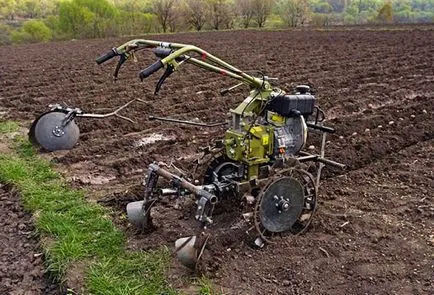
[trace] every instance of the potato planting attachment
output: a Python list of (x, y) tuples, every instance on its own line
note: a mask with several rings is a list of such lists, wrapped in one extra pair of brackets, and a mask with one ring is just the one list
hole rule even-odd
[[(184, 265), (194, 268), (205, 249), (210, 234), (205, 230), (219, 225), (213, 219), (213, 210), (223, 202), (235, 199), (247, 212), (242, 216), (250, 216), (252, 225), (255, 231), (252, 244), (261, 247), (266, 243), (276, 242), (276, 238), (289, 234), (300, 234), (307, 229), (317, 209), (317, 194), (323, 167), (327, 165), (343, 168), (343, 164), (325, 158), (326, 134), (336, 132), (333, 128), (322, 125), (326, 114), (319, 108), (311, 86), (299, 85), (290, 93), (274, 86), (276, 80), (258, 72), (258, 76), (246, 73), (200, 48), (191, 45), (136, 39), (114, 48), (96, 60), (99, 65), (117, 56), (119, 60), (114, 73), (115, 80), (122, 65), (138, 51), (149, 49), (160, 59), (139, 73), (141, 81), (164, 68), (164, 73), (157, 82), (154, 93), (158, 93), (168, 77), (184, 64), (192, 64), (200, 68), (240, 81), (234, 86), (220, 92), (224, 95), (243, 84), (249, 86), (249, 95), (236, 107), (230, 110), (229, 122), (210, 124), (151, 116), (150, 119), (166, 122), (209, 127), (228, 125), (223, 138), (214, 139), (213, 144), (202, 150), (202, 156), (194, 162), (196, 169), (185, 173), (161, 162), (150, 164), (145, 178), (143, 200), (129, 203), (126, 208), (129, 222), (142, 231), (148, 231), (156, 228), (152, 222), (152, 208), (161, 198), (170, 197), (179, 201), (191, 194), (196, 204), (194, 218), (201, 224), (201, 230), (195, 235), (176, 240), (176, 255)], [(84, 113), (79, 109), (56, 106), (35, 121), (30, 132), (31, 139), (48, 150), (71, 149), (77, 141), (79, 134), (74, 118), (118, 116), (131, 121), (117, 113), (129, 105), (133, 100), (112, 113), (101, 115)], [(318, 154), (306, 152), (308, 129), (321, 134), (321, 146)], [(157, 181), (163, 177), (170, 185), (166, 188), (160, 188)]]

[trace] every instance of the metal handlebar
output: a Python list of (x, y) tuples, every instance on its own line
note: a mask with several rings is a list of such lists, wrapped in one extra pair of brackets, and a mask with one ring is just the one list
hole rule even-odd
[[(177, 43), (170, 43), (158, 41), (141, 39), (136, 39), (127, 42), (105, 54), (97, 59), (97, 63), (100, 64), (112, 58), (117, 55), (125, 56), (132, 52), (138, 51), (151, 48), (156, 48), (160, 47), (169, 51), (159, 55), (160, 60), (144, 70), (140, 74), (140, 78), (143, 79), (147, 77), (166, 65), (173, 65), (175, 68), (184, 61), (209, 71), (221, 74), (238, 80), (248, 85), (252, 88), (258, 89), (265, 88), (271, 88), (270, 84), (262, 79), (251, 76), (228, 63), (200, 48), (192, 45)], [(188, 54), (200, 54), (200, 59), (186, 55)], [(165, 56), (168, 52), (169, 54)]]

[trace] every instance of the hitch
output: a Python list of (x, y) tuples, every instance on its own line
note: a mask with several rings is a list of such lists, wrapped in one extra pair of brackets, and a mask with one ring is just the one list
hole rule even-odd
[[(179, 197), (185, 194), (180, 193), (180, 189), (182, 188), (186, 190), (186, 194), (194, 194), (197, 198), (197, 209), (195, 215), (195, 219), (200, 222), (201, 222), (204, 227), (212, 222), (211, 216), (214, 205), (218, 202), (218, 197), (212, 193), (214, 192), (214, 186), (196, 186), (185, 179), (170, 172), (162, 168), (158, 164), (154, 163), (149, 165), (148, 172), (146, 180), (145, 195), (144, 201), (138, 201), (127, 204), (127, 214), (130, 222), (140, 228), (143, 228), (144, 225), (149, 225), (147, 222), (150, 216), (147, 208), (150, 202), (152, 202), (159, 196), (156, 196), (155, 192), (165, 192), (165, 194), (173, 193)], [(159, 176), (163, 177), (171, 182), (173, 189), (166, 189), (158, 191), (156, 188)], [(160, 165), (164, 165), (164, 163), (160, 163)]]

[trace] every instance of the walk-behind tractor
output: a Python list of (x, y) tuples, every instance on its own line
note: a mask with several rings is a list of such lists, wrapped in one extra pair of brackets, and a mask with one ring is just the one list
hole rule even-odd
[[(140, 72), (139, 77), (143, 80), (161, 69), (165, 69), (155, 88), (158, 93), (166, 79), (185, 63), (192, 64), (206, 70), (238, 80), (239, 84), (221, 91), (222, 96), (243, 84), (250, 87), (249, 96), (235, 108), (230, 110), (230, 122), (211, 124), (160, 117), (150, 117), (155, 120), (211, 127), (227, 123), (228, 127), (223, 138), (215, 139), (212, 146), (203, 149), (202, 157), (197, 159), (194, 171), (183, 173), (164, 163), (153, 163), (149, 165), (145, 181), (143, 200), (129, 203), (127, 207), (128, 220), (137, 228), (145, 231), (153, 228), (151, 213), (151, 207), (165, 196), (180, 200), (189, 195), (193, 196), (196, 204), (194, 217), (202, 226), (202, 232), (219, 224), (213, 224), (213, 209), (228, 200), (243, 202), (251, 207), (250, 211), (257, 234), (251, 243), (259, 247), (277, 240), (276, 236), (302, 233), (308, 227), (317, 208), (317, 194), (322, 169), (326, 164), (342, 168), (344, 165), (324, 157), (327, 133), (333, 133), (334, 129), (323, 125), (325, 114), (317, 105), (313, 90), (309, 85), (299, 85), (289, 93), (275, 86), (277, 79), (269, 77), (259, 72), (248, 74), (195, 46), (139, 39), (130, 41), (110, 51), (96, 60), (99, 65), (115, 57), (119, 59), (114, 75), (115, 80), (123, 63), (134, 56), (134, 52), (151, 49), (159, 60)], [(56, 105), (36, 119), (30, 130), (30, 140), (47, 150), (70, 149), (78, 142), (79, 131), (74, 119), (78, 117), (104, 118), (112, 115), (127, 119), (118, 113), (134, 101), (130, 102), (109, 114), (86, 114), (79, 109)], [(175, 244), (177, 256), (184, 265), (194, 268), (204, 249), (208, 235), (203, 233), (189, 237), (178, 239)], [(322, 142), (319, 154), (313, 154), (302, 150), (306, 145), (308, 129), (322, 134)], [(159, 188), (157, 182), (162, 176), (170, 188)]]

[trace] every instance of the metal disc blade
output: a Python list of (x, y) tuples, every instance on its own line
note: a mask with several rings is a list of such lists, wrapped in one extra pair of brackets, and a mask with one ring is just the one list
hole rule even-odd
[(48, 151), (65, 150), (72, 149), (78, 141), (79, 137), (79, 129), (74, 120), (68, 123), (65, 127), (61, 128), (63, 121), (67, 115), (62, 112), (49, 112), (44, 114), (33, 123), (29, 133), (29, 137), (31, 141), (38, 144)]
[(175, 250), (178, 260), (185, 266), (189, 268), (194, 269), (196, 266), (198, 259), (198, 250), (195, 245), (196, 243), (196, 236), (189, 236), (191, 237), (186, 237), (180, 238), (175, 241)]
[(134, 201), (136, 202), (132, 202), (128, 203), (126, 209), (129, 222), (139, 229), (143, 229), (144, 225), (146, 221), (146, 218), (143, 206), (144, 205), (144, 201)]
[(28, 137), (29, 135), (29, 141), (34, 145), (39, 145), (39, 141), (38, 143), (35, 137), (35, 127), (41, 116), (38, 117), (38, 118), (33, 121), (31, 126), (29, 130)]
[(28, 135), (29, 137), (29, 141), (33, 144), (38, 146), (40, 145), (39, 142), (37, 142), (35, 135), (35, 131), (36, 125), (41, 117), (42, 117), (49, 113), (54, 112), (58, 112), (56, 111), (49, 111), (39, 115), (32, 123), (30, 128), (29, 129)]
[(289, 230), (296, 222), (302, 212), (304, 204), (304, 198), (303, 187), (301, 183), (295, 179), (290, 177), (283, 177), (270, 184), (263, 193), (259, 210), (261, 222), (265, 229), (271, 232), (281, 232)]

